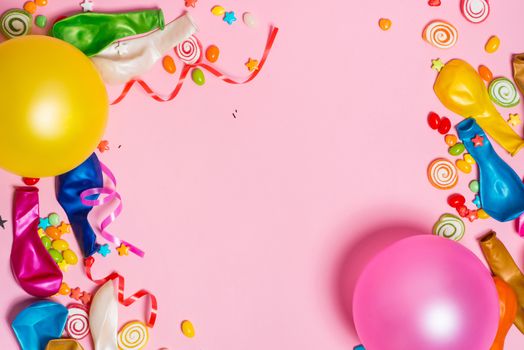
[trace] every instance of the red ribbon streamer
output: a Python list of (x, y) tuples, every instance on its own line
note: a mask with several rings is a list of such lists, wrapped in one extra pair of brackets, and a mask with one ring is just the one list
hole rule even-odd
[(167, 102), (173, 100), (178, 94), (181, 89), (187, 75), (190, 69), (196, 67), (200, 67), (208, 71), (218, 78), (229, 84), (244, 84), (249, 82), (257, 76), (263, 67), (266, 61), (270, 51), (274, 43), (277, 34), (279, 30), (277, 27), (271, 27), (270, 32), (262, 58), (256, 70), (244, 81), (237, 81), (230, 78), (212, 66), (205, 63), (197, 63), (190, 65), (185, 65), (181, 72), (178, 82), (173, 91), (168, 96), (163, 96), (155, 92), (147, 83), (140, 79), (132, 80), (127, 83), (119, 97), (110, 104), (113, 105), (120, 103), (127, 95), (135, 83), (138, 83), (147, 94), (156, 101), (163, 102)]
[(150, 327), (153, 328), (156, 321), (158, 308), (157, 300), (155, 296), (147, 290), (142, 289), (127, 298), (124, 298), (125, 278), (116, 272), (113, 272), (109, 275), (104, 278), (96, 280), (92, 277), (91, 269), (95, 261), (94, 257), (92, 256), (84, 260), (85, 271), (88, 278), (99, 286), (110, 280), (116, 280), (118, 287), (118, 299), (119, 303), (127, 307), (131, 305), (136, 301), (142, 297), (149, 296), (150, 300), (150, 305), (149, 318), (146, 324)]

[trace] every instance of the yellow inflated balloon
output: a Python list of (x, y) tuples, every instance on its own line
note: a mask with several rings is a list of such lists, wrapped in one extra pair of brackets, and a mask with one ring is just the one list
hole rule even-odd
[(74, 168), (83, 162), (94, 151), (104, 132), (107, 120), (108, 108), (108, 99), (106, 89), (95, 67), (83, 53), (69, 44), (54, 38), (45, 36), (27, 36), (0, 43), (0, 167), (15, 174), (27, 177), (42, 177), (59, 175)]
[(513, 130), (502, 117), (496, 109), (491, 101), (486, 87), (481, 77), (473, 67), (463, 60), (455, 59), (445, 64), (438, 76), (434, 85), (434, 90), (437, 96), (446, 108), (465, 118), (473, 117), (482, 129), (504, 148), (513, 155), (519, 151), (524, 145), (524, 141)]

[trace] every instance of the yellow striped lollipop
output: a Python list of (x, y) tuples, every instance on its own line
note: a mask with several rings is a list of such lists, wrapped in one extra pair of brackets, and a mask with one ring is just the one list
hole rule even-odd
[(119, 332), (117, 341), (118, 343), (118, 348), (121, 350), (137, 350), (144, 349), (148, 342), (149, 338), (148, 330), (147, 326), (143, 323), (139, 321), (132, 321), (124, 325)]

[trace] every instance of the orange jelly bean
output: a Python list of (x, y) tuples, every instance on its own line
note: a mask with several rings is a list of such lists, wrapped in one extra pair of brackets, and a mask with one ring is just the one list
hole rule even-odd
[(58, 228), (53, 226), (50, 226), (45, 229), (45, 233), (53, 240), (60, 239), (61, 235), (61, 234)]
[(450, 147), (455, 145), (458, 141), (458, 139), (456, 135), (451, 134), (447, 134), (445, 137), (445, 143)]
[(381, 18), (379, 21), (379, 26), (382, 30), (386, 31), (390, 29), (392, 24), (392, 21), (389, 19), (385, 18)]
[(36, 5), (41, 6), (46, 6), (48, 4), (48, 0), (35, 0)]
[(164, 57), (162, 63), (163, 67), (168, 73), (173, 74), (176, 72), (176, 66), (174, 61), (172, 57), (168, 55)]
[(71, 292), (71, 290), (67, 283), (63, 282), (60, 287), (59, 292), (60, 295), (69, 295)]
[(481, 65), (478, 67), (478, 71), (482, 79), (487, 82), (491, 82), (493, 79), (493, 75), (490, 69), (487, 67), (483, 65)]
[(35, 2), (31, 1), (27, 1), (23, 6), (24, 10), (31, 14), (34, 14), (36, 12), (37, 8), (37, 6)]
[(214, 45), (212, 45), (208, 47), (206, 51), (206, 58), (209, 62), (213, 62), (212, 63), (217, 61), (219, 57), (220, 51), (218, 47)]

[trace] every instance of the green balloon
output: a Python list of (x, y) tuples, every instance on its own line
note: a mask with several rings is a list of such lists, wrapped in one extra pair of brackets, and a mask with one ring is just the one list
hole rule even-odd
[(192, 79), (197, 85), (201, 86), (205, 84), (205, 76), (203, 72), (200, 68), (195, 68), (192, 72)]

